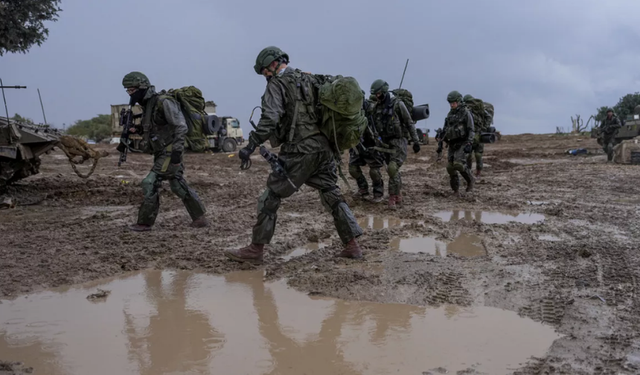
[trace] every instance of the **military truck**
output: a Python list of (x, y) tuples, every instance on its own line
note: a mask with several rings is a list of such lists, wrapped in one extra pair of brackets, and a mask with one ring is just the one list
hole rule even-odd
[[(240, 126), (240, 122), (237, 118), (228, 116), (220, 117), (216, 115), (216, 104), (210, 100), (205, 103), (205, 111), (208, 115), (207, 122), (207, 126), (203, 129), (204, 135), (207, 140), (207, 149), (216, 152), (233, 152), (237, 150), (238, 145), (244, 143), (243, 132)], [(120, 123), (120, 119), (122, 111), (128, 109), (128, 104), (120, 104), (118, 105), (111, 105), (111, 115), (113, 143), (118, 143), (123, 129)], [(142, 135), (131, 133), (129, 139), (133, 142), (132, 147), (136, 149), (141, 149)], [(142, 114), (142, 109), (140, 105), (136, 105), (131, 108), (134, 115)], [(141, 117), (134, 118), (134, 125), (140, 125)]]

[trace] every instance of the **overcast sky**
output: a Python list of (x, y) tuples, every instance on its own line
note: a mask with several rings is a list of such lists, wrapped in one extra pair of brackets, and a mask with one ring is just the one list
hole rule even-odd
[(554, 132), (557, 126), (570, 127), (570, 116), (580, 113), (586, 120), (600, 105), (614, 105), (622, 95), (640, 90), (640, 0), (486, 0), (414, 1), (348, 0), (297, 1), (213, 0), (63, 0), (58, 22), (47, 24), (51, 32), (47, 41), (26, 54), (10, 54), (0, 57), (0, 76), (6, 85), (27, 85), (27, 90), (5, 90), (10, 114), (16, 113), (43, 122), (36, 89), (40, 87), (48, 121), (58, 127), (110, 112), (110, 105), (129, 102), (120, 80), (133, 69), (144, 72), (158, 89), (193, 85), (201, 89), (206, 99), (218, 103), (217, 115), (238, 117), (246, 133), (251, 109), (260, 103), (266, 80), (252, 71), (256, 56), (264, 46), (277, 45), (290, 55), (291, 66), (315, 73), (353, 75), (367, 93), (374, 79), (385, 78), (393, 89), (399, 85), (406, 58), (410, 59), (403, 87), (412, 91), (416, 104), (430, 103), (432, 116), (417, 127), (433, 129), (441, 127), (448, 110), (446, 94), (453, 89), (485, 100), (495, 105), (495, 126), (505, 134)]

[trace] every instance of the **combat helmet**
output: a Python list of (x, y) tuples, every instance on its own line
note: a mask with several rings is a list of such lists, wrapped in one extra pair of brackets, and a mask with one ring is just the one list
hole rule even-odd
[(474, 99), (474, 97), (472, 95), (468, 94), (464, 96), (463, 101), (466, 102), (467, 102)]
[(142, 73), (137, 71), (133, 71), (125, 75), (122, 81), (122, 85), (126, 88), (133, 87), (144, 89), (148, 88), (150, 86), (150, 82), (146, 75)]
[(377, 79), (372, 83), (371, 87), (370, 92), (372, 95), (376, 95), (378, 93), (386, 94), (389, 90), (389, 86), (387, 82), (381, 79)]
[(454, 90), (455, 91), (451, 91), (447, 96), (447, 100), (449, 103), (456, 102), (462, 102), (463, 97), (462, 96), (459, 92)]
[(270, 46), (261, 50), (256, 59), (256, 62), (254, 66), (254, 69), (257, 74), (261, 75), (263, 70), (270, 65), (273, 61), (281, 61), (282, 63), (289, 64), (289, 56), (279, 48), (274, 46)]

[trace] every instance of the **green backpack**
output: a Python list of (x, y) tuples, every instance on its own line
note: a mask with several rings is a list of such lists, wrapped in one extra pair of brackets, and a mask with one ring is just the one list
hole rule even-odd
[(363, 109), (363, 102), (364, 98), (360, 87), (356, 79), (352, 77), (345, 77), (338, 75), (327, 81), (319, 87), (318, 100), (322, 107), (322, 119), (319, 129), (327, 136), (336, 152), (342, 153), (344, 151), (354, 147), (359, 143), (367, 125), (367, 119)]
[(405, 89), (397, 88), (399, 89), (392, 90), (391, 92), (403, 102), (408, 110), (410, 114), (412, 114), (414, 105), (413, 97), (411, 92)]
[(486, 127), (486, 116), (484, 104), (481, 99), (474, 98), (470, 100), (465, 101), (466, 106), (472, 114), (474, 122), (474, 127), (476, 132), (483, 131)]
[(187, 86), (177, 89), (172, 89), (160, 93), (173, 97), (180, 105), (188, 127), (188, 132), (186, 138), (187, 147), (194, 152), (203, 152), (207, 147), (207, 141), (204, 132), (206, 125), (207, 114), (205, 111), (205, 102), (201, 90), (193, 86)]
[(492, 124), (493, 124), (494, 111), (494, 107), (491, 103), (485, 102), (483, 102), (483, 104), (485, 112), (485, 123), (486, 127), (488, 127)]

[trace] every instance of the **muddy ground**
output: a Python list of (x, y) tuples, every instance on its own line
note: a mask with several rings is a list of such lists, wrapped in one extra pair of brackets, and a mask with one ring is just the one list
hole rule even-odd
[[(485, 147), (485, 171), (474, 192), (458, 197), (451, 196), (444, 162), (436, 163), (435, 144), (424, 146), (419, 154), (411, 154), (402, 169), (405, 207), (391, 213), (384, 205), (354, 199), (341, 182), (346, 198), (357, 217), (375, 216), (401, 218), (407, 225), (381, 229), (366, 228), (360, 241), (366, 253), (364, 260), (354, 261), (332, 257), (341, 248), (329, 214), (323, 211), (316, 192), (307, 187), (281, 204), (276, 235), (265, 258), (267, 279), (287, 278), (290, 285), (298, 290), (345, 299), (425, 305), (451, 304), (488, 306), (510, 310), (552, 326), (564, 336), (555, 341), (544, 358), (532, 359), (514, 374), (640, 374), (640, 300), (637, 294), (640, 267), (639, 238), (640, 168), (605, 163), (606, 158), (594, 140), (581, 136), (545, 135), (503, 136), (501, 142)], [(269, 169), (258, 153), (254, 153), (252, 169), (240, 172), (237, 154), (186, 154), (187, 179), (205, 203), (213, 225), (206, 229), (190, 229), (186, 210), (165, 184), (161, 197), (161, 211), (153, 232), (131, 233), (125, 226), (134, 222), (142, 196), (139, 184), (151, 165), (150, 156), (130, 153), (126, 164), (118, 169), (115, 147), (104, 145), (111, 155), (101, 161), (94, 175), (86, 180), (76, 177), (60, 150), (44, 156), (40, 174), (21, 181), (9, 191), (17, 201), (17, 208), (0, 211), (0, 298), (12, 298), (49, 287), (72, 284), (147, 268), (191, 269), (220, 274), (244, 268), (222, 256), (222, 250), (248, 244), (256, 215), (256, 201), (264, 186)], [(453, 240), (460, 231), (481, 237), (487, 255), (468, 258), (450, 254), (445, 257), (389, 250), (392, 237), (435, 236), (442, 241)], [(444, 221), (433, 214), (450, 210), (477, 211), (544, 214), (544, 222), (488, 224), (472, 220)], [(330, 245), (287, 261), (281, 257), (298, 247), (321, 240)], [(566, 149), (584, 147), (591, 152), (586, 156), (568, 156)], [(353, 189), (356, 181), (348, 178)]]

